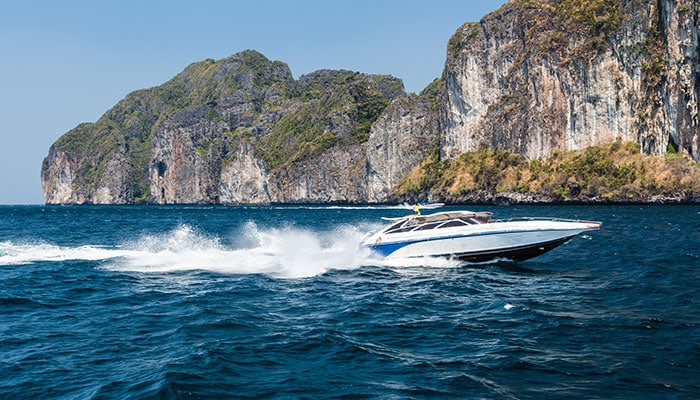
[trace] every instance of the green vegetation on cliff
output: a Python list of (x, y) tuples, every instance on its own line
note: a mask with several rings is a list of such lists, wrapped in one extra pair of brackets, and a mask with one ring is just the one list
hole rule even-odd
[(431, 192), (433, 198), (470, 199), (470, 194), (483, 193), (497, 194), (505, 192), (544, 196), (559, 200), (639, 202), (652, 200), (653, 196), (682, 199), (700, 196), (700, 164), (671, 151), (664, 158), (640, 154), (639, 144), (617, 141), (608, 146), (594, 146), (582, 151), (556, 151), (547, 159), (526, 161), (521, 155), (490, 149), (485, 146), (476, 151), (464, 153), (456, 160), (439, 161), (436, 154), (432, 154), (401, 183), (397, 191), (398, 197), (414, 197)]
[(527, 49), (543, 54), (565, 50), (572, 55), (585, 58), (594, 56), (600, 51), (606, 48), (609, 37), (620, 28), (623, 14), (622, 0), (517, 0), (511, 4), (521, 9), (528, 18), (528, 26), (526, 34)]
[(256, 146), (256, 155), (264, 161), (266, 166), (272, 170), (305, 158), (315, 156), (324, 150), (336, 145), (351, 145), (368, 141), (371, 126), (379, 117), (392, 99), (404, 90), (401, 81), (390, 76), (368, 75), (345, 70), (335, 71), (324, 70), (305, 76), (297, 83), (295, 94), (281, 119), (272, 126), (269, 133), (261, 137)]
[[(94, 123), (81, 125), (63, 135), (52, 147), (52, 151), (63, 151), (77, 167), (73, 181), (73, 191), (89, 201), (96, 189), (105, 183), (108, 163), (118, 154), (128, 162), (129, 188), (116, 188), (121, 193), (127, 193), (127, 202), (148, 202), (150, 194), (149, 172), (154, 135), (167, 124), (171, 129), (188, 131), (198, 158), (214, 173), (233, 159), (240, 140), (251, 141), (256, 154), (270, 171), (288, 166), (301, 159), (312, 157), (333, 146), (347, 146), (367, 142), (372, 124), (376, 121), (392, 99), (404, 92), (401, 80), (388, 76), (370, 75), (349, 71), (318, 71), (295, 81), (285, 63), (269, 60), (256, 51), (247, 50), (217, 61), (209, 59), (191, 64), (182, 72), (160, 86), (132, 92)], [(190, 131), (190, 126), (201, 124), (195, 133)], [(49, 168), (46, 161), (42, 168)]]
[(112, 123), (107, 119), (102, 119), (95, 124), (87, 123), (81, 124), (60, 138), (54, 143), (53, 147), (61, 149), (71, 155), (71, 159), (80, 163), (76, 176), (78, 178), (73, 181), (74, 187), (82, 189), (83, 193), (89, 194), (95, 189), (100, 179), (104, 174), (108, 162), (118, 150), (123, 142), (123, 136), (119, 134)]
[(595, 57), (597, 53), (606, 48), (610, 37), (620, 28), (624, 13), (622, 0), (516, 0), (508, 3), (492, 14), (498, 22), (494, 24), (469, 22), (461, 26), (449, 40), (447, 52), (449, 58), (456, 59), (464, 49), (470, 49), (472, 44), (478, 43), (477, 39), (484, 29), (489, 35), (498, 35), (507, 31), (500, 22), (501, 15), (515, 10), (523, 24), (524, 42), (524, 51), (514, 55), (516, 59), (516, 67), (532, 53), (543, 55), (559, 53), (561, 61), (567, 62), (572, 57), (584, 59)]
[[(146, 202), (150, 193), (148, 174), (153, 134), (160, 125), (178, 114), (206, 106), (206, 117), (210, 120), (222, 119), (215, 105), (222, 99), (242, 92), (251, 93), (275, 89), (284, 92), (290, 91), (294, 81), (286, 65), (277, 61), (271, 62), (258, 52), (248, 50), (218, 61), (209, 59), (189, 65), (185, 70), (167, 82), (159, 86), (132, 92), (106, 113), (95, 124), (82, 124), (68, 132), (57, 140), (53, 148), (69, 154), (71, 159), (80, 165), (72, 185), (88, 199), (104, 177), (108, 163), (117, 152), (123, 152), (129, 164), (131, 202)], [(201, 146), (210, 146), (208, 142)]]

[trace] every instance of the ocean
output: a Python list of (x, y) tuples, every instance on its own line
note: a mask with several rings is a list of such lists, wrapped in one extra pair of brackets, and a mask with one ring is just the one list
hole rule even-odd
[(386, 262), (373, 259), (357, 247), (364, 234), (382, 226), (381, 216), (396, 217), (410, 212), (396, 207), (261, 206), (257, 207), (191, 206), (0, 206), (0, 399), (524, 399), (700, 399), (700, 206), (472, 206), (459, 208), (494, 212), (494, 217), (545, 216), (603, 221), (603, 229), (579, 236), (548, 253), (528, 261), (467, 264), (445, 259)]

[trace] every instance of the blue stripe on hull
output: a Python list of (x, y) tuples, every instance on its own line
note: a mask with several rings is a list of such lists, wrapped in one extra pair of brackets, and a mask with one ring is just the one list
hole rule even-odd
[(374, 245), (370, 246), (372, 250), (385, 257), (391, 254), (399, 249), (417, 242), (404, 242), (402, 243), (391, 243)]

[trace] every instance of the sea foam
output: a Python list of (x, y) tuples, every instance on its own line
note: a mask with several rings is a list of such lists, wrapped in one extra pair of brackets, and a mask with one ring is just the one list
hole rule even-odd
[(260, 228), (254, 223), (248, 222), (231, 236), (229, 244), (223, 244), (221, 238), (209, 236), (187, 225), (183, 225), (170, 232), (160, 235), (147, 235), (125, 245), (128, 250), (117, 259), (112, 260), (106, 267), (112, 269), (146, 272), (162, 272), (196, 270), (203, 270), (227, 274), (263, 274), (283, 278), (299, 278), (315, 276), (332, 269), (353, 269), (365, 264), (367, 253), (360, 250), (358, 246), (362, 236), (360, 231), (348, 228), (340, 228), (330, 232), (315, 232), (296, 228), (264, 229)]
[(415, 273), (414, 268), (452, 268), (461, 264), (457, 261), (444, 259), (424, 258), (385, 260), (374, 257), (369, 250), (362, 248), (360, 244), (367, 231), (378, 227), (341, 225), (331, 230), (309, 230), (296, 227), (262, 228), (253, 222), (247, 222), (226, 237), (219, 237), (198, 230), (190, 225), (184, 224), (164, 233), (142, 235), (113, 246), (95, 245), (85, 245), (76, 247), (60, 246), (44, 242), (30, 243), (0, 242), (0, 265), (23, 264), (46, 261), (51, 262), (76, 260), (99, 261), (99, 267), (110, 270), (149, 273), (162, 273), (200, 270), (226, 274), (263, 274), (278, 278), (302, 278), (320, 275), (330, 270), (345, 270), (368, 266), (387, 267), (402, 273)]

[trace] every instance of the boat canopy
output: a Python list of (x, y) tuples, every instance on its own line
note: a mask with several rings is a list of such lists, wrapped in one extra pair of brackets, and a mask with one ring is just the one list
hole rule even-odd
[(414, 224), (421, 224), (444, 221), (453, 219), (466, 218), (474, 218), (478, 220), (488, 220), (492, 216), (492, 212), (481, 212), (459, 211), (455, 211), (451, 212), (443, 212), (425, 215), (413, 215), (405, 217)]
[(458, 221), (462, 224), (481, 224), (489, 222), (492, 212), (451, 211), (453, 212), (443, 212), (425, 215), (421, 215), (415, 214), (397, 218), (383, 218), (396, 222), (383, 230), (387, 233), (396, 233), (411, 230), (431, 229), (438, 227), (447, 227), (446, 223), (450, 221)]

